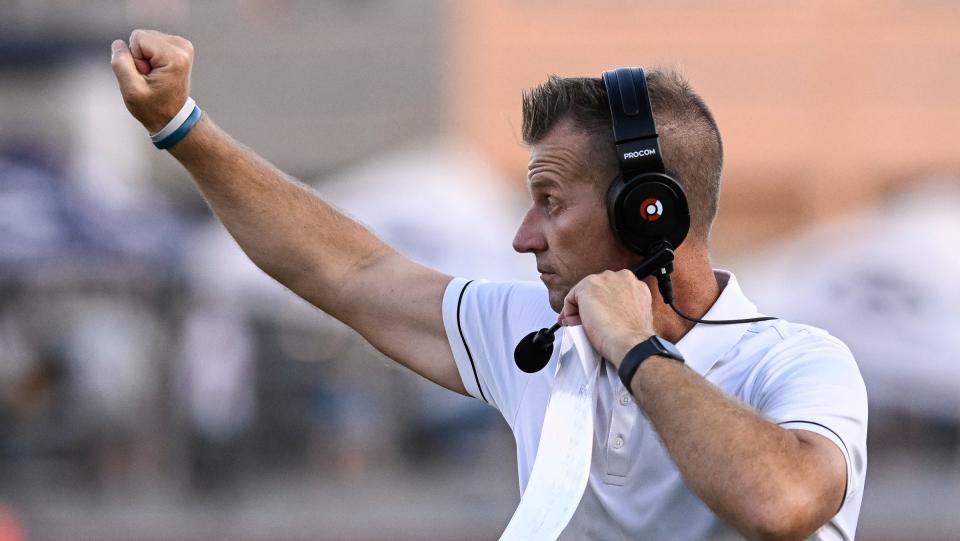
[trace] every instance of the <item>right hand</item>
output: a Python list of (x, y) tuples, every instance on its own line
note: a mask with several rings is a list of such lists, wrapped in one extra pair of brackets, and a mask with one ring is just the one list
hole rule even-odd
[(565, 326), (582, 325), (590, 342), (599, 353), (617, 368), (629, 350), (655, 333), (651, 293), (647, 284), (635, 276), (632, 271), (626, 269), (615, 272), (610, 270), (585, 277), (568, 292), (559, 318)]
[(149, 30), (135, 30), (131, 33), (129, 46), (122, 40), (115, 40), (111, 46), (111, 64), (127, 109), (151, 133), (155, 133), (164, 127), (177, 113), (190, 95), (190, 74), (194, 57), (193, 44), (184, 38)]

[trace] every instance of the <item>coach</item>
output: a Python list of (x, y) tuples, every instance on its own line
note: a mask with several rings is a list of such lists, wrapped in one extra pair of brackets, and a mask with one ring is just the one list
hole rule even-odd
[[(630, 270), (641, 258), (615, 238), (608, 221), (605, 194), (618, 169), (606, 92), (600, 79), (552, 78), (523, 97), (523, 135), (530, 149), (528, 180), (533, 202), (518, 230), (513, 248), (534, 255), (543, 284), (472, 281), (451, 277), (412, 262), (222, 131), (188, 98), (194, 47), (185, 38), (137, 29), (129, 40), (112, 43), (112, 64), (125, 104), (160, 148), (165, 148), (190, 172), (210, 206), (254, 263), (306, 300), (349, 325), (385, 355), (445, 388), (482, 399), (500, 411), (516, 435), (521, 490), (529, 480), (551, 387), (556, 354), (546, 370), (526, 375), (513, 364), (513, 348), (529, 331), (555, 323), (582, 324), (592, 345), (602, 355), (592, 468), (582, 502), (562, 537), (578, 539), (853, 539), (866, 471), (866, 392), (850, 350), (823, 330), (779, 320), (717, 326), (692, 323), (663, 302), (654, 279), (637, 280)], [(708, 246), (711, 226), (717, 212), (722, 160), (721, 138), (709, 110), (681, 76), (669, 70), (650, 70), (646, 81), (666, 170), (681, 183), (691, 207), (689, 235), (676, 252), (673, 280), (675, 307), (693, 318), (736, 319), (759, 315), (731, 273), (712, 269)], [(674, 351), (645, 357), (624, 382), (617, 375), (625, 356), (657, 336)]]

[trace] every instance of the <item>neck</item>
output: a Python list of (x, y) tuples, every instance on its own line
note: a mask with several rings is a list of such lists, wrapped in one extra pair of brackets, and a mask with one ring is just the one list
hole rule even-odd
[[(679, 257), (671, 277), (674, 295), (674, 305), (686, 315), (696, 318), (702, 318), (719, 297), (720, 289), (708, 255), (701, 254), (696, 257)], [(680, 340), (695, 324), (677, 315), (671, 307), (664, 303), (657, 287), (655, 278), (649, 277), (644, 280), (650, 288), (652, 295), (654, 324), (658, 335), (674, 343)]]

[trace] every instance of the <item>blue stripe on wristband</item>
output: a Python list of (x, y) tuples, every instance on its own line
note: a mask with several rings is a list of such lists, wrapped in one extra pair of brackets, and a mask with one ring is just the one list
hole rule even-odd
[(202, 112), (199, 106), (195, 105), (193, 110), (181, 126), (168, 136), (161, 140), (153, 143), (156, 148), (161, 149), (167, 149), (173, 146), (185, 137), (201, 118)]
[(149, 135), (152, 142), (158, 142), (164, 139), (170, 135), (186, 121), (196, 105), (196, 102), (189, 96), (180, 109), (169, 121), (162, 129), (155, 133)]

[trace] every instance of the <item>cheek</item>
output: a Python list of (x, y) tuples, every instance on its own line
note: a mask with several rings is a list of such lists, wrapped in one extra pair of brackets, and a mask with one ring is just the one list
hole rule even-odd
[(585, 267), (593, 273), (606, 268), (609, 258), (617, 252), (619, 245), (609, 228), (604, 215), (603, 220), (597, 219), (587, 220), (573, 228), (570, 232), (571, 245), (578, 255), (583, 267)]
[(605, 221), (599, 225), (595, 224), (578, 232), (575, 237), (577, 245), (573, 253), (577, 255), (571, 262), (570, 268), (573, 285), (586, 276), (600, 273), (607, 270), (612, 270), (616, 271), (630, 267), (636, 263), (638, 257), (625, 248), (614, 236)]

